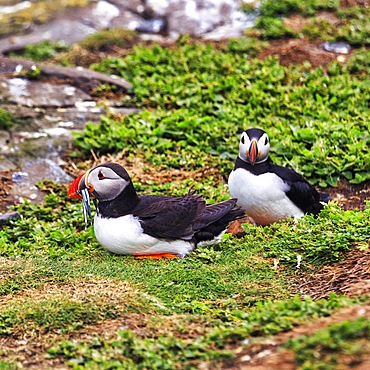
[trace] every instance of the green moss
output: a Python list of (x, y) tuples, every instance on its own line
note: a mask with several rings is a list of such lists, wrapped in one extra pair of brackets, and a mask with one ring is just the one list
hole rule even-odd
[(296, 36), (294, 32), (288, 29), (284, 24), (283, 20), (279, 18), (269, 17), (262, 17), (257, 19), (255, 26), (255, 28), (261, 30), (261, 39), (274, 39), (287, 38)]
[(53, 58), (56, 54), (66, 50), (67, 48), (62, 42), (56, 42), (44, 41), (37, 44), (27, 45), (23, 51), (15, 53), (14, 52), (10, 53), (10, 56), (15, 57), (21, 57), (38, 61), (42, 61)]
[(133, 44), (136, 44), (139, 40), (137, 35), (134, 31), (124, 30), (126, 29), (110, 28), (112, 29), (102, 30), (87, 37), (78, 43), (83, 48), (84, 48), (91, 52), (104, 51), (110, 50), (114, 47), (123, 48), (131, 48)]
[(262, 0), (260, 10), (262, 17), (273, 17), (286, 16), (295, 13), (300, 14), (304, 16), (311, 16), (315, 14), (318, 10), (328, 10), (333, 11), (339, 8), (340, 2), (339, 0), (276, 0)]
[(9, 112), (1, 108), (0, 109), (0, 129), (6, 130), (11, 128), (16, 122), (15, 117)]
[(0, 37), (4, 37), (11, 34), (23, 32), (30, 24), (42, 24), (50, 21), (58, 14), (70, 8), (87, 6), (90, 3), (86, 0), (70, 0), (61, 2), (59, 1), (51, 1), (40, 0), (36, 1), (32, 1), (30, 6), (25, 9), (22, 9), (14, 13), (0, 15), (0, 22), (2, 26), (0, 30)]

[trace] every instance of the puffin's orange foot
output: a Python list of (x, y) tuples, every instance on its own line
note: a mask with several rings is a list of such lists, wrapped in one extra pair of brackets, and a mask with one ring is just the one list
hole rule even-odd
[(139, 255), (133, 255), (134, 257), (142, 259), (154, 259), (167, 258), (172, 259), (179, 258), (179, 256), (175, 254), (168, 253), (164, 253), (162, 254), (157, 254)]

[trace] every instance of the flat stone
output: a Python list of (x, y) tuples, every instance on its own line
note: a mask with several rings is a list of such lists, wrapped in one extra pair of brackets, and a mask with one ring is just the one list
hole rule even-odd
[(6, 100), (11, 103), (29, 107), (64, 107), (73, 106), (78, 102), (82, 100), (88, 100), (92, 98), (81, 90), (71, 85), (54, 85), (43, 82), (35, 81), (31, 81), (21, 78), (13, 78), (2, 82), (2, 87), (5, 91), (4, 95)]

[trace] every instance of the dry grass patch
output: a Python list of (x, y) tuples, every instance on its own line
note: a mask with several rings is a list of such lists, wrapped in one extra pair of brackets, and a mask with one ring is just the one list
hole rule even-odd
[(144, 297), (139, 291), (134, 289), (126, 282), (104, 279), (86, 279), (77, 281), (68, 281), (62, 284), (57, 284), (50, 282), (46, 282), (38, 289), (26, 289), (18, 294), (11, 294), (0, 297), (0, 312), (6, 323), (1, 328), (3, 336), (0, 340), (11, 341), (26, 337), (32, 339), (43, 335), (49, 332), (71, 332), (90, 323), (96, 323), (108, 318), (119, 317), (126, 313), (155, 311), (149, 297)]
[(315, 299), (327, 298), (330, 293), (334, 293), (351, 297), (361, 296), (370, 294), (370, 251), (363, 252), (357, 249), (353, 249), (348, 255), (345, 260), (339, 262), (334, 265), (325, 266), (311, 274), (303, 278), (299, 287), (299, 293), (307, 295)]
[(122, 165), (128, 172), (132, 179), (144, 183), (154, 182), (161, 183), (167, 183), (179, 181), (191, 178), (197, 181), (203, 181), (203, 179), (213, 176), (216, 182), (222, 183), (224, 180), (220, 171), (216, 168), (209, 166), (196, 170), (190, 171), (179, 169), (170, 168), (163, 166), (155, 166), (145, 161), (142, 156), (138, 153), (132, 158), (127, 156), (127, 152), (123, 151), (114, 155), (109, 154), (100, 156), (98, 158), (93, 152), (92, 155), (93, 159), (85, 161), (82, 163), (75, 163), (70, 161), (66, 166), (66, 170), (73, 175), (77, 177), (83, 171), (79, 168), (89, 169), (106, 162), (116, 162)]
[(26, 261), (24, 259), (16, 258), (0, 257), (0, 283), (6, 279), (16, 275), (19, 275), (22, 270), (22, 273), (27, 273), (35, 269), (35, 268), (33, 264)]

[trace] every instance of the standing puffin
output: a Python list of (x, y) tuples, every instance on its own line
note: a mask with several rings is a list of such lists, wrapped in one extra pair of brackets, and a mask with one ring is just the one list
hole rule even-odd
[(217, 204), (207, 205), (203, 198), (190, 192), (185, 197), (155, 196), (138, 196), (131, 180), (126, 170), (120, 164), (108, 162), (94, 167), (74, 180), (69, 189), (68, 194), (69, 198), (82, 198), (84, 207), (85, 223), (91, 216), (89, 201), (91, 195), (96, 202), (97, 213), (94, 220), (94, 230), (96, 238), (105, 249), (113, 253), (148, 258), (166, 258), (184, 257), (199, 244), (212, 244), (218, 242), (228, 226), (232, 221), (243, 216), (245, 212), (239, 207), (234, 207), (237, 199), (231, 199)]
[(320, 198), (320, 194), (300, 175), (291, 169), (282, 166), (274, 165), (268, 158), (270, 146), (268, 135), (265, 131), (256, 128), (252, 128), (243, 132), (240, 139), (239, 150), (239, 154), (236, 160), (234, 168), (229, 177), (228, 184), (231, 196), (238, 199), (237, 204), (245, 210), (247, 215), (260, 225), (269, 225), (273, 223), (289, 217), (293, 217), (297, 219), (307, 213), (318, 214), (323, 207), (320, 201), (328, 201)]

